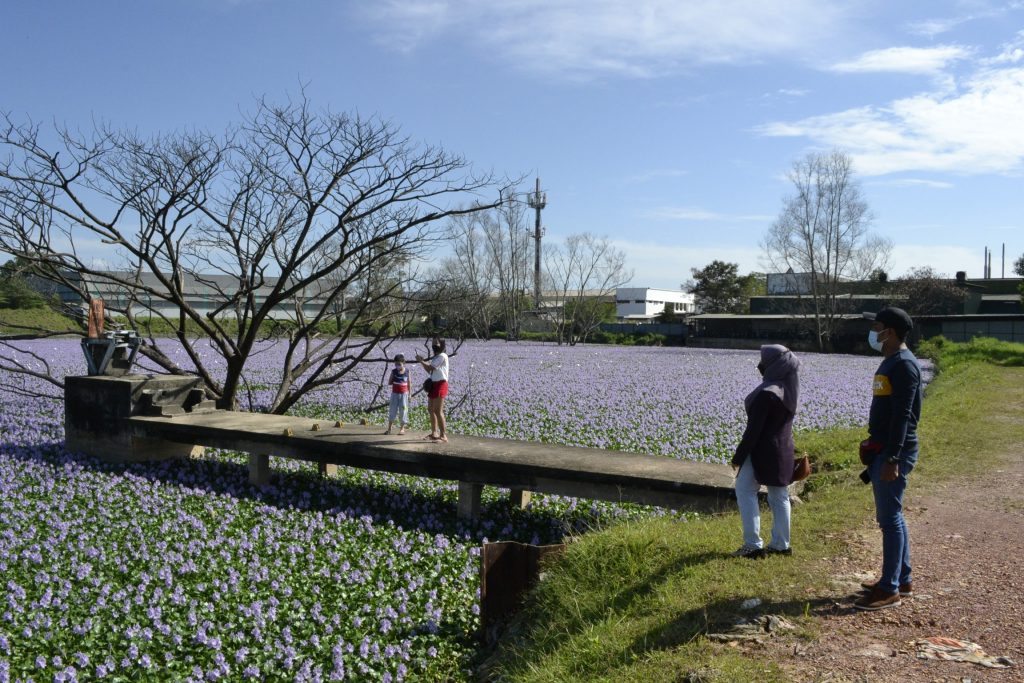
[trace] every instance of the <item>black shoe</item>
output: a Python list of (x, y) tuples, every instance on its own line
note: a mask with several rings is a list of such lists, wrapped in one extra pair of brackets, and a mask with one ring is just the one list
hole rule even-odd
[(792, 556), (792, 548), (779, 549), (769, 546), (765, 548), (765, 552), (769, 555), (775, 555)]
[(736, 551), (732, 553), (732, 557), (741, 557), (749, 559), (762, 559), (766, 557), (766, 551), (762, 548), (752, 548), (747, 546), (743, 546)]

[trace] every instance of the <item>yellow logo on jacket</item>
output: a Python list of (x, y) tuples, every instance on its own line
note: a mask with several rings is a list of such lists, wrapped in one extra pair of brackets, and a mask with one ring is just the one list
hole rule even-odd
[(873, 396), (892, 396), (892, 387), (888, 376), (880, 374), (875, 374), (873, 382)]

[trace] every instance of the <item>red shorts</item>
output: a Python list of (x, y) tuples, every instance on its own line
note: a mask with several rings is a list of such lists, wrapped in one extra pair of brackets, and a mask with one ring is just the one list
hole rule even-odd
[(437, 382), (433, 382), (431, 389), (428, 394), (428, 398), (434, 399), (432, 398), (446, 397), (448, 394), (448, 381), (441, 381)]

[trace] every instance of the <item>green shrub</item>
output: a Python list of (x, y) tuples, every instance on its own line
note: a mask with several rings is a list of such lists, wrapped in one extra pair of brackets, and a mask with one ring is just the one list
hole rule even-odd
[(614, 344), (621, 343), (622, 335), (618, 333), (605, 331), (601, 330), (597, 330), (588, 337), (588, 342), (600, 344)]
[(39, 309), (46, 306), (46, 298), (27, 284), (24, 279), (16, 276), (0, 278), (0, 308), (19, 309)]
[(939, 371), (944, 371), (970, 361), (980, 361), (1002, 366), (1024, 366), (1024, 343), (1009, 342), (986, 337), (976, 337), (967, 342), (953, 342), (940, 335), (920, 342), (915, 350), (918, 356), (931, 359)]

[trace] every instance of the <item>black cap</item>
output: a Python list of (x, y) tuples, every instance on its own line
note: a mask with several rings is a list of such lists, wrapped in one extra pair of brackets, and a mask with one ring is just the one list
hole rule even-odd
[(903, 309), (895, 307), (886, 307), (876, 313), (867, 312), (863, 313), (863, 317), (867, 319), (882, 323), (886, 327), (896, 330), (898, 333), (903, 334), (913, 329), (913, 320)]

